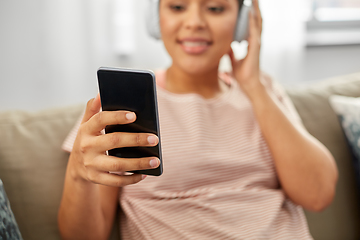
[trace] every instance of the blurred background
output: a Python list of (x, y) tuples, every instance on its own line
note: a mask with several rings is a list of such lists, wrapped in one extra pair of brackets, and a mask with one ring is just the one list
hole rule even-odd
[[(168, 67), (170, 60), (161, 42), (151, 39), (147, 34), (145, 26), (145, 16), (148, 0), (0, 0), (0, 110), (21, 109), (33, 111), (85, 102), (97, 94), (96, 70), (101, 66), (126, 67), (157, 70)], [(293, 87), (331, 77), (360, 71), (360, 0), (259, 0), (264, 21), (263, 28), (261, 60), (261, 68), (287, 87)], [(246, 48), (246, 42), (235, 46), (238, 56), (243, 55)], [(225, 57), (220, 67), (225, 70), (230, 68)]]

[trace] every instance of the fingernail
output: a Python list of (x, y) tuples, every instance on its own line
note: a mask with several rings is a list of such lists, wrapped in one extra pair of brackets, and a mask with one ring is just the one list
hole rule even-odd
[(157, 137), (152, 135), (150, 137), (149, 135), (147, 139), (149, 144), (155, 144), (157, 139)]
[(100, 97), (100, 96), (98, 93), (92, 102), (91, 107), (94, 108), (97, 106), (98, 105), (96, 105), (98, 100)]
[(126, 114), (126, 118), (127, 120), (131, 120), (135, 119), (135, 113), (131, 112), (127, 113)]
[(149, 163), (152, 168), (153, 168), (157, 167), (160, 163), (160, 161), (159, 160), (155, 158), (156, 159), (151, 159)]
[(142, 180), (146, 178), (148, 176), (146, 175), (142, 175)]
[(100, 94), (98, 93), (95, 98), (95, 100), (99, 99), (100, 98)]

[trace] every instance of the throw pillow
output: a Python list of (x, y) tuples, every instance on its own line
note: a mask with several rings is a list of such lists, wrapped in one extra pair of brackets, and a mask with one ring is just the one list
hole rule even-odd
[(360, 189), (360, 98), (349, 97), (336, 95), (334, 95), (329, 97), (330, 104), (337, 115), (345, 135), (348, 143), (353, 155), (354, 166), (358, 183), (359, 191)]
[(9, 201), (6, 194), (3, 185), (3, 183), (0, 178), (0, 239), (9, 239), (15, 240), (22, 239), (19, 229), (11, 209)]

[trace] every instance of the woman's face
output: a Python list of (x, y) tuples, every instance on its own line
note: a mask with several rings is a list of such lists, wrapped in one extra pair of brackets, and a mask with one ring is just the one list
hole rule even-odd
[(162, 40), (175, 65), (188, 73), (197, 74), (204, 73), (218, 67), (220, 58), (229, 51), (231, 42), (233, 41), (233, 36), (238, 14), (238, 0), (160, 0), (160, 24)]

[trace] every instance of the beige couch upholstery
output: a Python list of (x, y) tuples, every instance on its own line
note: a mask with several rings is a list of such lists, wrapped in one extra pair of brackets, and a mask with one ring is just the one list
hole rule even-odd
[[(84, 105), (73, 106), (32, 113), (21, 111), (9, 111), (0, 113), (0, 177), (3, 181), (6, 190), (15, 216), (24, 239), (60, 239), (57, 227), (57, 211), (61, 196), (64, 177), (68, 154), (60, 150), (61, 145), (67, 134), (83, 110)], [(321, 213), (306, 213), (311, 233), (315, 239), (360, 239), (360, 233), (359, 192), (355, 184), (355, 177), (350, 153), (336, 116), (331, 109), (327, 99), (332, 94), (360, 97), (360, 73), (325, 80), (321, 83), (313, 84), (307, 87), (292, 89), (287, 90), (309, 132), (328, 147), (336, 159), (340, 175), (335, 199), (331, 206)], [(112, 239), (118, 238), (118, 223), (115, 223)]]

